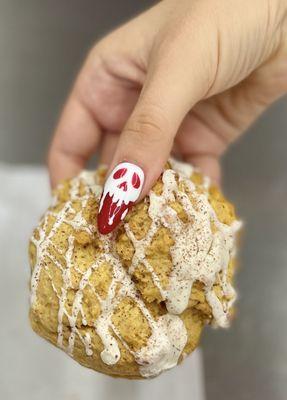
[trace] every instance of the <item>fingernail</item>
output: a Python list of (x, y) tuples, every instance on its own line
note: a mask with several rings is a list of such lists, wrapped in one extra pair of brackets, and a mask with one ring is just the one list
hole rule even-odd
[(114, 230), (117, 225), (125, 218), (129, 210), (139, 197), (141, 192), (144, 181), (144, 173), (142, 169), (136, 165), (128, 162), (122, 162), (115, 167), (107, 179), (104, 186), (103, 192), (101, 197), (98, 218), (98, 229), (101, 234), (107, 234)]

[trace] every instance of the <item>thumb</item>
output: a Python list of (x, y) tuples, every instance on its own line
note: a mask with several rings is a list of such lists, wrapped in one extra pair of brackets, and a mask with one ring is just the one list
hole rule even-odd
[[(113, 160), (110, 166), (101, 199), (98, 218), (98, 226), (100, 233), (105, 234), (109, 233), (122, 221), (133, 204), (145, 196), (161, 173), (172, 149), (174, 139), (179, 127), (190, 108), (203, 96), (206, 91), (204, 79), (198, 79), (199, 70), (183, 71), (182, 65), (184, 58), (170, 55), (170, 51), (163, 54), (159, 53), (150, 66), (144, 86), (138, 101), (120, 137)], [(191, 90), (186, 87), (194, 82)], [(169, 54), (168, 61), (165, 54)], [(202, 77), (205, 73), (201, 71)]]

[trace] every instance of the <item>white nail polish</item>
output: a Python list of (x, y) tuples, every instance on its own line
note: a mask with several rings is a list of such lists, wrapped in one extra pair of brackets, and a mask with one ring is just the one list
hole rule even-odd
[(101, 233), (107, 233), (113, 230), (120, 221), (123, 220), (132, 204), (139, 198), (144, 182), (144, 171), (138, 166), (128, 162), (122, 162), (115, 167), (107, 179), (105, 183), (103, 192), (100, 203), (98, 221), (99, 229)]

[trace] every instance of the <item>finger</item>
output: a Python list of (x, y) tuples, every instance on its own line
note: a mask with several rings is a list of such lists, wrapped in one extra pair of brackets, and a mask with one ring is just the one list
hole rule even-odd
[(276, 64), (275, 71), (271, 69), (269, 64), (268, 72), (272, 72), (273, 79), (267, 79), (266, 72), (266, 66), (255, 72), (247, 79), (229, 90), (196, 105), (186, 118), (181, 126), (177, 136), (176, 141), (183, 158), (197, 166), (214, 180), (220, 183), (220, 172), (219, 159), (226, 149), (228, 145), (239, 137), (259, 116), (266, 108), (286, 91), (286, 86), (282, 80), (281, 65)]
[(189, 163), (200, 170), (203, 174), (207, 176), (211, 181), (219, 186), (221, 185), (221, 172), (220, 159), (216, 156), (212, 154), (203, 154), (199, 155), (193, 155), (186, 157), (184, 157), (184, 161)]
[[(214, 182), (218, 184), (220, 183), (220, 173), (221, 171), (219, 163), (220, 156), (226, 148), (227, 142), (204, 122), (204, 118), (200, 119), (196, 113), (192, 111), (185, 119), (180, 128), (176, 138), (176, 143), (179, 151), (184, 161), (191, 163), (193, 166), (197, 167)], [(194, 108), (196, 109), (201, 108), (201, 104)], [(216, 121), (214, 121), (213, 128), (216, 124)]]
[[(144, 196), (150, 189), (162, 171), (171, 151), (175, 136), (182, 121), (188, 111), (206, 92), (206, 78), (210, 72), (197, 67), (202, 63), (202, 46), (195, 42), (193, 52), (195, 67), (190, 69), (181, 68), (185, 57), (184, 50), (177, 44), (171, 48), (157, 49), (150, 64), (146, 81), (139, 99), (122, 133), (112, 161), (102, 195), (98, 220), (99, 231), (104, 234), (112, 231), (123, 219), (133, 204)], [(191, 86), (188, 91), (186, 85)]]
[(76, 95), (72, 93), (64, 109), (57, 128), (54, 135), (49, 152), (48, 158), (48, 162), (51, 184), (53, 188), (60, 181), (74, 176), (81, 171), (90, 157), (95, 151), (99, 142), (101, 134), (100, 128), (90, 111), (77, 99)]
[(110, 165), (111, 162), (113, 158), (119, 139), (119, 134), (114, 132), (107, 132), (103, 135), (102, 139), (101, 148), (100, 160), (100, 164), (109, 165)]

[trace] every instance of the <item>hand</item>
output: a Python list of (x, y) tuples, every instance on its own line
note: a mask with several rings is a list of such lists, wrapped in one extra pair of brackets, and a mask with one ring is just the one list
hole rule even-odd
[[(287, 0), (165, 0), (108, 35), (92, 49), (76, 81), (66, 105), (53, 139), (48, 160), (52, 186), (56, 185), (60, 180), (77, 174), (96, 150), (101, 147), (100, 161), (109, 165), (109, 173), (114, 170), (107, 180), (101, 202), (99, 218), (99, 231), (107, 234), (119, 223), (133, 203), (145, 196), (162, 171), (164, 165), (171, 152), (182, 159), (199, 167), (215, 181), (220, 179), (219, 159), (229, 144), (233, 141), (273, 102), (287, 91)], [(130, 185), (123, 179), (125, 173)]]

